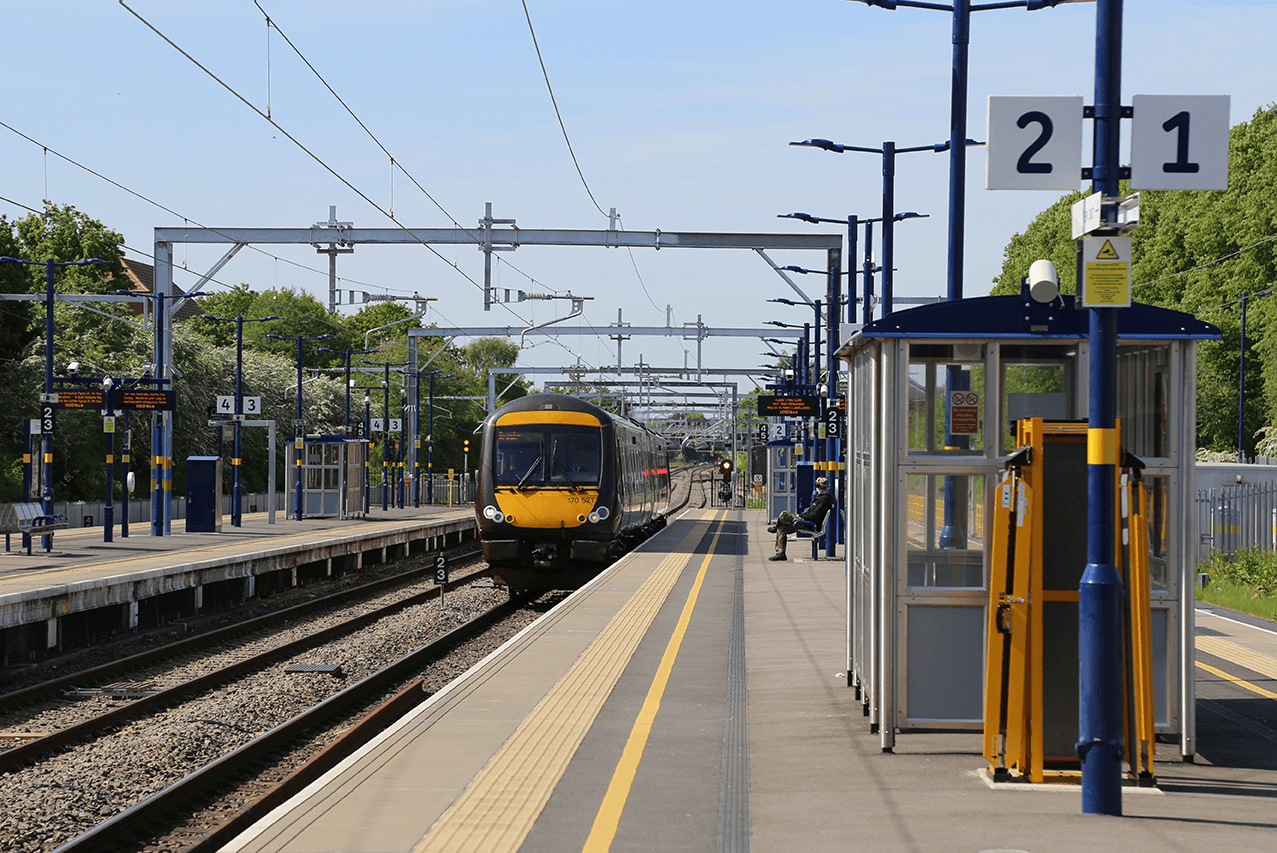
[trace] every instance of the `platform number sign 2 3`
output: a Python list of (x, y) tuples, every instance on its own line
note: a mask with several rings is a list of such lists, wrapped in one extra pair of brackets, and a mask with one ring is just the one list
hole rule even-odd
[(434, 561), (435, 567), (435, 580), (438, 585), (442, 586), (447, 584), (449, 579), (449, 571), (447, 558), (445, 554), (440, 553), (435, 555)]

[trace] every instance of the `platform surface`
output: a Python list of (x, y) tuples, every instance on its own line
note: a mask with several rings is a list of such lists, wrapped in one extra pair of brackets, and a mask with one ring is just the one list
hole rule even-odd
[(806, 546), (791, 543), (788, 562), (768, 562), (773, 538), (758, 511), (700, 510), (686, 515), (317, 782), (224, 848), (228, 851), (383, 853), (542, 851), (909, 851), (1268, 850), (1277, 833), (1277, 733), (1269, 725), (1240, 726), (1228, 720), (1237, 703), (1259, 703), (1277, 721), (1277, 633), (1199, 612), (1199, 636), (1217, 641), (1201, 660), (1228, 678), (1200, 669), (1197, 764), (1183, 764), (1169, 744), (1156, 762), (1159, 789), (1123, 791), (1123, 817), (1082, 815), (1079, 789), (1054, 786), (989, 787), (984, 778), (979, 734), (901, 734), (893, 755), (882, 752), (845, 680), (845, 570), (842, 560), (805, 560)]

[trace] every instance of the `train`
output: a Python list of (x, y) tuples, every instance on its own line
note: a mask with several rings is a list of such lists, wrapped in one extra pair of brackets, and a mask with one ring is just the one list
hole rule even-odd
[(482, 552), (498, 581), (514, 590), (575, 589), (665, 525), (671, 508), (670, 467), (666, 441), (643, 425), (570, 395), (543, 393), (522, 397), (495, 410), (483, 423), (475, 509)]

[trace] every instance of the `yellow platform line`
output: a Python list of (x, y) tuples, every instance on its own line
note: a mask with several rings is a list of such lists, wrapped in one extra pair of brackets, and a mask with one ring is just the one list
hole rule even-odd
[(644, 703), (637, 718), (583, 848), (583, 853), (609, 853), (612, 844), (668, 682), (684, 638), (710, 563), (722, 531), (720, 525), (702, 562), (675, 629), (669, 641)]
[[(1196, 636), (1195, 641), (1197, 649), (1217, 657), (1231, 662), (1272, 679), (1277, 680), (1277, 660), (1270, 657), (1217, 637), (1205, 636)], [(1272, 694), (1266, 694), (1275, 699)]]
[(522, 844), (637, 647), (713, 520), (699, 520), (503, 745), (469, 786), (413, 848), (413, 853), (447, 853), (464, 850), (468, 853), (513, 853)]
[(1264, 697), (1272, 699), (1277, 699), (1277, 694), (1259, 687), (1243, 679), (1237, 678), (1219, 669), (1204, 663), (1197, 661), (1196, 666), (1216, 676), (1224, 679), (1238, 686)]

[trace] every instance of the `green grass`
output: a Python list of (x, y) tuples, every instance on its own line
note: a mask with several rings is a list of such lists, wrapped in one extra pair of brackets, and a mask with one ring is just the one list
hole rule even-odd
[(1215, 553), (1198, 565), (1198, 572), (1209, 573), (1209, 582), (1197, 589), (1197, 600), (1272, 620), (1277, 621), (1277, 554), (1249, 547), (1231, 554)]

